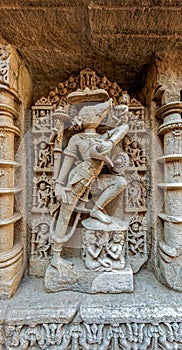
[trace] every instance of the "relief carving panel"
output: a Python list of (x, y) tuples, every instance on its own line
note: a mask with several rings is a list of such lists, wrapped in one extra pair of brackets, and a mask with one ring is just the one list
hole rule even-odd
[[(6, 334), (6, 348), (14, 350), (27, 349), (54, 349), (58, 348), (63, 350), (72, 349), (78, 350), (83, 349), (91, 350), (92, 349), (103, 349), (107, 350), (116, 349), (126, 349), (131, 350), (135, 348), (139, 350), (148, 349), (154, 350), (157, 349), (181, 349), (182, 343), (182, 324), (178, 322), (145, 323), (116, 323), (112, 325), (102, 324), (88, 324), (84, 322), (79, 323), (73, 322), (69, 324), (59, 323), (48, 323), (33, 325), (12, 325), (6, 326), (5, 332)], [(3, 337), (0, 332), (0, 344), (4, 345)]]
[[(71, 77), (49, 93), (48, 97), (40, 100), (32, 107), (34, 160), (34, 171), (32, 205), (31, 253), (30, 260), (30, 275), (44, 276), (46, 271), (45, 283), (47, 291), (54, 291), (70, 289), (95, 293), (99, 291), (106, 292), (133, 291), (133, 273), (137, 272), (148, 258), (148, 240), (146, 220), (147, 204), (147, 156), (146, 130), (144, 108), (137, 100), (133, 99), (115, 83), (110, 82), (106, 77), (99, 78), (91, 69), (85, 69), (76, 77)], [(78, 286), (78, 279), (83, 280), (82, 286)], [(77, 247), (75, 254), (74, 239)], [(117, 283), (115, 282), (117, 273)]]

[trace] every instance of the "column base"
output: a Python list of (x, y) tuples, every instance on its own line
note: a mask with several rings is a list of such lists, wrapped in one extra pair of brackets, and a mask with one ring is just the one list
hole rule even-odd
[(0, 299), (10, 298), (15, 292), (19, 285), (21, 278), (23, 274), (23, 250), (22, 245), (18, 242), (12, 249), (7, 252), (3, 253), (0, 254)]
[(159, 263), (161, 275), (163, 282), (164, 283), (170, 288), (171, 288), (179, 292), (182, 292), (182, 257), (181, 255), (177, 257), (173, 258), (174, 257), (170, 257), (164, 253), (160, 251)]

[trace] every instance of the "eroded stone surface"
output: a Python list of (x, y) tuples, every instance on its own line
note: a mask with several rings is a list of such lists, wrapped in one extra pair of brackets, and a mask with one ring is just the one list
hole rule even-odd
[[(89, 1), (64, 1), (30, 1), (16, 0), (13, 4), (6, 0), (1, 4), (0, 29), (5, 39), (17, 47), (24, 57), (35, 84), (34, 95), (36, 99), (43, 95), (47, 95), (47, 91), (61, 81), (66, 81), (50, 92), (47, 100), (42, 100), (35, 108), (33, 113), (35, 134), (37, 138), (43, 129), (46, 135), (35, 144), (35, 171), (39, 172), (34, 182), (33, 203), (33, 210), (42, 216), (32, 225), (31, 240), (31, 254), (35, 256), (30, 263), (32, 274), (43, 275), (51, 256), (51, 246), (49, 238), (49, 230), (50, 220), (41, 213), (49, 211), (53, 197), (53, 184), (48, 175), (43, 175), (44, 169), (49, 172), (52, 166), (51, 159), (52, 149), (48, 142), (48, 131), (50, 127), (49, 113), (61, 100), (60, 95), (64, 89), (72, 89), (80, 69), (87, 66), (94, 69), (103, 79), (104, 89), (110, 79), (135, 92), (142, 86), (148, 66), (157, 52), (152, 69), (148, 76), (141, 100), (147, 107), (144, 114), (144, 106), (137, 105), (137, 111), (130, 114), (129, 125), (134, 135), (128, 137), (124, 145), (124, 152), (118, 151), (113, 160), (115, 170), (121, 173), (121, 164), (133, 167), (139, 172), (138, 176), (129, 177), (130, 187), (126, 192), (125, 205), (127, 212), (137, 208), (137, 216), (130, 221), (127, 231), (128, 238), (127, 257), (130, 261), (133, 271), (137, 272), (147, 260), (149, 251), (153, 270), (160, 281), (177, 290), (181, 290), (181, 237), (180, 233), (181, 217), (181, 160), (181, 135), (180, 130), (181, 116), (173, 118), (175, 125), (168, 131), (169, 124), (164, 126), (164, 138), (158, 135), (162, 130), (161, 122), (156, 119), (156, 110), (164, 104), (180, 99), (181, 90), (181, 29), (180, 18), (181, 2), (155, 1), (149, 4), (144, 1), (128, 1), (123, 5), (120, 1), (98, 0), (93, 3)], [(67, 291), (51, 295), (44, 292), (42, 280), (25, 279), (13, 300), (0, 302), (0, 349), (69, 349), (115, 349), (120, 348), (144, 350), (149, 348), (182, 349), (182, 315), (181, 294), (166, 288), (157, 282), (151, 272), (143, 270), (134, 277), (134, 293), (86, 295)], [(139, 129), (145, 131), (144, 115), (149, 115), (145, 120), (151, 131), (150, 163), (151, 167), (150, 188), (152, 192), (151, 214), (152, 218), (151, 225), (152, 246), (151, 251), (146, 243), (148, 235), (145, 220), (141, 214), (147, 207), (145, 179), (141, 179), (141, 173), (146, 171), (145, 147), (140, 137), (135, 137)], [(8, 75), (5, 67), (1, 65), (1, 79), (4, 85), (9, 80), (13, 89), (17, 89), (17, 69), (20, 77), (18, 88), (23, 104), (16, 126), (24, 132), (24, 112), (30, 100), (29, 90), (30, 81), (22, 60), (20, 66), (12, 65), (13, 76)], [(51, 136), (58, 150), (65, 143), (61, 136), (61, 123), (55, 123)], [(15, 234), (16, 242), (20, 237), (25, 248), (26, 240), (25, 223), (16, 227)], [(114, 82), (109, 89), (110, 93), (117, 91), (117, 96), (112, 96), (119, 103), (120, 95), (125, 95)], [(82, 244), (80, 231), (74, 240), (79, 248)], [(143, 195), (133, 196), (132, 191), (136, 187)], [(12, 171), (8, 171), (7, 178), (11, 186)], [(166, 198), (162, 197), (159, 188), (166, 189)], [(3, 164), (0, 174), (1, 179), (7, 169)], [(55, 166), (53, 180), (57, 177), (59, 168)], [(160, 165), (165, 162), (165, 179)], [(108, 249), (113, 248), (111, 238)], [(5, 155), (12, 151), (9, 147)], [(21, 159), (24, 161), (25, 149)], [(2, 214), (6, 207), (2, 205)], [(30, 172), (28, 180), (32, 181)], [(2, 132), (1, 141), (5, 138)], [(165, 209), (161, 209), (165, 202)]]
[(161, 285), (149, 271), (143, 270), (134, 277), (135, 290), (132, 294), (125, 293), (118, 295), (85, 295), (83, 299), (83, 293), (69, 292), (61, 292), (54, 294), (45, 293), (43, 286), (39, 279), (32, 278), (30, 279), (26, 277), (13, 299), (6, 301), (2, 301), (0, 305), (1, 315), (1, 348), (17, 350), (24, 346), (25, 349), (37, 349), (60, 347), (66, 350), (68, 346), (75, 345), (75, 338), (76, 336), (78, 349), (83, 347), (99, 349), (102, 344), (108, 350), (115, 339), (117, 344), (119, 344), (130, 349), (137, 344), (139, 350), (150, 348), (155, 349), (154, 344), (159, 347), (162, 346), (166, 349), (180, 348), (182, 344), (181, 332), (182, 322), (182, 311), (181, 294), (171, 290)]
[(42, 96), (47, 94), (51, 86), (53, 87), (73, 74), (77, 74), (82, 69), (86, 67), (94, 69), (104, 77), (105, 73), (111, 79), (130, 91), (136, 91), (144, 82), (145, 75), (154, 53), (162, 50), (167, 51), (181, 49), (181, 5), (179, 1), (174, 2), (161, 0), (148, 2), (144, 1), (121, 1), (116, 2), (99, 0), (92, 2), (88, 0), (67, 1), (61, 2), (46, 1), (16, 0), (12, 6), (11, 0), (1, 1), (0, 30), (3, 37), (11, 44), (18, 48), (25, 60), (33, 79), (35, 101)]

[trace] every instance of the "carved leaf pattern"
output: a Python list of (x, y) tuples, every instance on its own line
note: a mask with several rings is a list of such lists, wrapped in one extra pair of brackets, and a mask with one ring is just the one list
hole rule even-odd
[[(53, 323), (33, 325), (18, 325), (14, 326), (8, 325), (5, 330), (6, 332), (6, 336), (5, 349), (18, 350), (34, 349), (67, 350), (67, 349), (74, 350), (120, 350), (131, 350), (135, 349), (139, 350), (152, 349), (150, 350), (163, 349), (182, 349), (182, 323), (172, 322), (174, 323), (160, 323), (156, 324), (148, 323), (137, 323), (123, 324), (125, 323), (111, 325), (78, 323), (64, 324)], [(1, 341), (0, 345), (4, 344)]]

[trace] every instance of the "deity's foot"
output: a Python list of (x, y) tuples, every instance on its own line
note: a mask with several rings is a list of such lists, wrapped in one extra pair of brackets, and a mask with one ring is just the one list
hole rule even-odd
[(54, 257), (53, 255), (52, 261), (51, 259), (50, 265), (57, 269), (60, 274), (62, 274), (63, 270), (66, 269), (72, 269), (73, 267), (73, 263), (70, 262), (65, 260), (61, 257)]
[(110, 224), (111, 222), (112, 221), (110, 216), (106, 214), (105, 214), (99, 209), (97, 209), (92, 211), (91, 210), (90, 215), (91, 217), (96, 219), (106, 224)]

